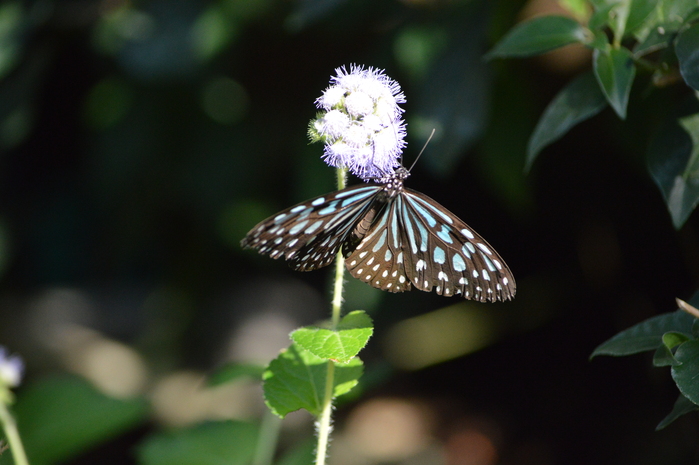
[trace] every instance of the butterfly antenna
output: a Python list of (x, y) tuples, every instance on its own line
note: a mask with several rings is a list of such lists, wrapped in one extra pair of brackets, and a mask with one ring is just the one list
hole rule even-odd
[(435, 129), (433, 128), (430, 135), (416, 158), (408, 170), (408, 172), (412, 171), (413, 168), (417, 162), (431, 140), (435, 132)]

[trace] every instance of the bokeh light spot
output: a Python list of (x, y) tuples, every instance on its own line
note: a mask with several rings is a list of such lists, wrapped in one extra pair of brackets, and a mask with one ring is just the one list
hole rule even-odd
[(239, 83), (232, 79), (222, 76), (213, 79), (206, 84), (203, 89), (201, 99), (201, 104), (204, 111), (211, 119), (221, 124), (228, 125), (233, 124), (241, 120), (247, 112), (249, 105), (249, 99), (246, 91)]

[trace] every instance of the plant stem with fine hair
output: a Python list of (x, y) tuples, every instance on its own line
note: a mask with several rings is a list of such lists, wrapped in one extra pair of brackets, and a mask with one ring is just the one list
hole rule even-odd
[[(323, 395), (323, 407), (317, 425), (318, 433), (318, 440), (316, 452), (316, 465), (324, 465), (326, 460), (330, 433), (332, 429), (331, 422), (335, 365), (333, 361), (329, 360), (327, 366), (325, 387)], [(339, 323), (341, 314), (345, 264), (341, 249), (337, 255), (335, 262), (335, 276), (333, 289), (332, 308), (331, 329), (335, 330)], [(339, 191), (346, 186), (346, 169), (337, 168), (337, 182)]]

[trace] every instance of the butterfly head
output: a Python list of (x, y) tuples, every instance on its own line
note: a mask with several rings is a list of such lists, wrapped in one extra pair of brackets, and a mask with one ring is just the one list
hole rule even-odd
[(399, 166), (394, 172), (389, 175), (374, 179), (374, 182), (383, 186), (383, 190), (387, 195), (388, 199), (393, 198), (401, 192), (403, 188), (403, 181), (411, 174), (404, 166)]

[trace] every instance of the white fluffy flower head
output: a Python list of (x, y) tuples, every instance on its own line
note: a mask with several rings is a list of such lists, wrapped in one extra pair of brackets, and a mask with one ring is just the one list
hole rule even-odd
[(309, 126), (309, 136), (313, 142), (323, 141), (325, 145), (323, 159), (332, 166), (348, 168), (355, 175), (365, 180), (390, 175), (400, 164), (400, 157), (406, 144), (404, 140), (406, 134), (405, 123), (401, 118), (403, 110), (398, 104), (405, 103), (405, 98), (398, 83), (384, 74), (383, 70), (352, 65), (349, 72), (343, 67), (336, 69), (336, 76), (331, 77), (331, 84), (316, 101), (317, 107), (321, 110), (317, 117)]
[(9, 355), (7, 350), (4, 346), (0, 346), (0, 385), (6, 387), (11, 387), (10, 388), (19, 386), (24, 373), (24, 363), (19, 355)]

